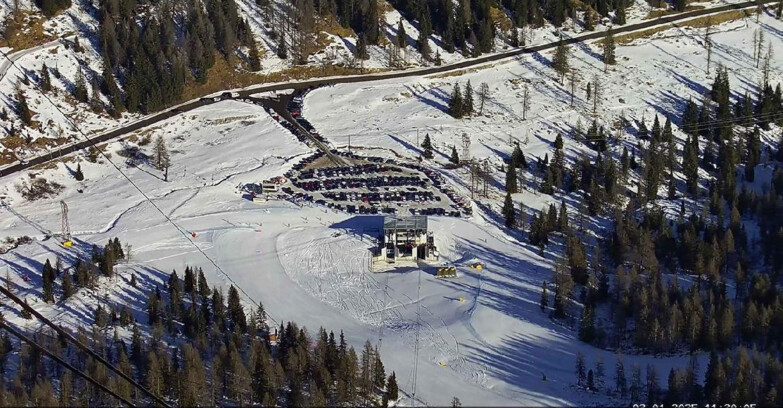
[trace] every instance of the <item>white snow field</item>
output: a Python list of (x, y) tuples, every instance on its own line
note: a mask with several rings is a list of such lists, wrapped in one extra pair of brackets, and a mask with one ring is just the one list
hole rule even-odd
[[(240, 195), (235, 186), (282, 174), (300, 158), (312, 152), (256, 105), (222, 101), (138, 132), (132, 139), (163, 136), (173, 154), (169, 182), (145, 160), (131, 168), (118, 153), (126, 142), (111, 142), (106, 149), (112, 160), (154, 203), (154, 207), (103, 157), (93, 164), (79, 157), (51, 168), (5, 177), (0, 182), (0, 238), (30, 235), (34, 241), (0, 255), (0, 277), (10, 276), (16, 290), (38, 310), (66, 326), (90, 324), (95, 306), (105, 302), (128, 305), (145, 322), (145, 290), (161, 283), (174, 268), (181, 274), (186, 265), (202, 267), (210, 283), (226, 287), (234, 281), (252, 299), (263, 302), (274, 325), (291, 319), (315, 332), (319, 326), (345, 334), (350, 343), (359, 348), (367, 339), (379, 346), (387, 371), (396, 371), (403, 395), (396, 405), (448, 405), (454, 395), (467, 405), (600, 405), (619, 402), (612, 396), (577, 389), (573, 367), (576, 353), (583, 352), (591, 369), (600, 358), (606, 366), (605, 390), (611, 388), (616, 354), (578, 342), (575, 322), (553, 321), (538, 308), (541, 282), (552, 278), (553, 253), (543, 255), (500, 228), (491, 213), (500, 208), (499, 181), (469, 219), (429, 217), (442, 260), (458, 266), (458, 278), (445, 280), (434, 278), (435, 264), (377, 273), (370, 270), (368, 249), (380, 224), (379, 216), (353, 216), (324, 209), (271, 201), (257, 206)], [(534, 55), (457, 76), (340, 85), (310, 92), (303, 113), (326, 138), (338, 146), (346, 145), (349, 133), (359, 153), (417, 157), (415, 129), (431, 135), (437, 151), (446, 156), (463, 132), (471, 134), (471, 155), (496, 161), (510, 152), (509, 137), (520, 141), (529, 160), (550, 151), (554, 133), (581, 118), (585, 128), (590, 107), (580, 90), (575, 111), (568, 107), (568, 90), (554, 83), (547, 55)], [(617, 50), (619, 64), (603, 76), (606, 91), (600, 110), (601, 120), (608, 123), (619, 114), (651, 121), (655, 112), (680, 112), (682, 100), (698, 99), (710, 86), (699, 36), (689, 29), (673, 29)], [(58, 255), (70, 266), (77, 255), (88, 256), (92, 243), (103, 244), (113, 236), (133, 246), (131, 261), (119, 266), (115, 278), (103, 279), (96, 290), (83, 290), (63, 304), (47, 305), (39, 300), (41, 263)], [(749, 53), (752, 33), (759, 25), (748, 19), (716, 26), (713, 60), (729, 67), (733, 91), (740, 93), (759, 81)], [(441, 110), (455, 82), (465, 83), (470, 78), (475, 89), (485, 81), (493, 92), (482, 116), (456, 122)], [(14, 188), (32, 173), (63, 184), (66, 189), (57, 197), (28, 202)], [(661, 357), (625, 355), (626, 372), (634, 364), (655, 366), (660, 376), (687, 363), (688, 355)], [(70, 224), (77, 245), (68, 250), (46, 234), (60, 232), (60, 199), (70, 206)], [(595, 55), (597, 48), (580, 47), (573, 52), (584, 81), (603, 69)], [(781, 49), (783, 23), (765, 16), (760, 25), (775, 48)], [(527, 191), (514, 197), (533, 209), (560, 199)], [(520, 88), (528, 79), (533, 98), (527, 122), (521, 120)], [(468, 175), (464, 172), (442, 170), (445, 177), (464, 193)], [(14, 323), (35, 330), (36, 326), (2, 305), (3, 314)], [(79, 161), (86, 179), (78, 183), (69, 175)], [(773, 59), (772, 84), (780, 80), (781, 59)], [(565, 137), (572, 155), (585, 150), (580, 143)], [(477, 260), (486, 266), (480, 272), (467, 266)], [(135, 289), (127, 283), (133, 273), (140, 281)], [(223, 276), (198, 249), (228, 274)], [(707, 368), (702, 354), (700, 369)], [(177, 227), (166, 221), (159, 208)], [(149, 154), (152, 143), (143, 148)]]

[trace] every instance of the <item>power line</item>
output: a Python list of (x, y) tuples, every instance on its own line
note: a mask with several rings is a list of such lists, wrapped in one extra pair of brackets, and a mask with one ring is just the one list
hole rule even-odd
[[(99, 150), (93, 140), (82, 131), (71, 118), (66, 115), (49, 97), (47, 93), (43, 91), (37, 83), (8, 56), (6, 52), (0, 50), (0, 54), (15, 68), (23, 75), (62, 116), (75, 131), (79, 134), (125, 178), (166, 220), (166, 221), (174, 226), (193, 247), (199, 252), (222, 274), (236, 287), (259, 309), (260, 304), (253, 299), (243, 288), (210, 257), (190, 238), (190, 234), (184, 230), (179, 226), (152, 201), (146, 193), (105, 154), (100, 148)], [(276, 320), (270, 316), (268, 312), (264, 310), (266, 317), (277, 324)]]
[(144, 387), (128, 375), (118, 369), (101, 356), (83, 344), (77, 339), (60, 327), (56, 325), (33, 308), (20, 299), (7, 288), (0, 286), (0, 292), (29, 312), (45, 324), (50, 327), (61, 336), (72, 343), (111, 370), (148, 396), (155, 400), (159, 404), (167, 408), (171, 408), (170, 404)]
[(124, 398), (80, 370), (74, 367), (70, 364), (37, 343), (33, 340), (27, 337), (9, 325), (4, 319), (0, 319), (0, 328), (2, 328), (21, 340), (29, 344), (36, 349), (49, 357), (59, 364), (83, 378), (123, 403), (131, 407), (136, 407), (133, 403)]

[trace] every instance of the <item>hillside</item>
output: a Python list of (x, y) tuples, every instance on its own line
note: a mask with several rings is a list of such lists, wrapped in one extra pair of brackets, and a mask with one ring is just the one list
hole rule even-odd
[[(783, 404), (781, 280), (783, 223), (781, 112), (781, 22), (770, 9), (758, 17), (734, 13), (709, 23), (702, 20), (644, 35), (614, 36), (615, 46), (589, 42), (443, 74), (317, 88), (303, 96), (301, 115), (348, 161), (353, 154), (421, 167), (443, 179), (442, 188), (471, 208), (457, 217), (429, 217), (440, 259), (381, 273), (371, 261), (371, 249), (379, 232), (380, 215), (358, 215), (295, 197), (252, 202), (246, 186), (289, 172), (316, 153), (264, 107), (242, 101), (224, 101), (181, 114), (101, 147), (106, 154), (76, 154), (36, 170), (4, 177), (1, 186), (0, 230), (10, 238), (1, 272), (34, 309), (68, 326), (97, 324), (97, 308), (132, 310), (144, 336), (177, 343), (183, 335), (143, 323), (153, 288), (169, 289), (170, 272), (201, 267), (210, 287), (239, 287), (248, 316), (262, 302), (270, 328), (287, 321), (344, 332), (347, 343), (358, 349), (369, 339), (388, 373), (396, 373), (400, 394), (390, 405), (447, 405), (456, 397), (466, 405), (616, 405), (655, 400)], [(45, 302), (40, 275), (47, 259), (61, 258), (65, 270), (76, 270), (77, 258), (89, 263), (93, 243), (102, 246), (115, 237), (132, 248), (113, 274), (63, 300), (63, 277), (54, 278), (55, 303)], [(271, 52), (276, 42), (263, 31), (263, 18), (250, 18), (255, 5), (239, 2), (237, 10), (258, 46), (263, 75), (242, 70), (242, 75), (267, 76), (295, 67)], [(63, 108), (82, 112), (85, 130), (118, 122), (68, 103), (64, 83), (51, 80)], [(68, 203), (74, 248), (61, 245), (61, 199)], [(42, 107), (31, 85), (22, 85), (37, 123), (55, 113)], [(132, 341), (131, 327), (115, 322), (101, 326), (105, 336)], [(32, 333), (38, 326), (4, 304), (7, 321)], [(368, 67), (387, 68), (380, 48), (368, 44)], [(103, 71), (101, 51), (80, 41), (92, 64), (94, 72)], [(192, 43), (200, 44), (208, 17), (193, 17)], [(305, 394), (331, 383), (316, 375), (313, 383), (293, 382)], [(78, 69), (58, 63), (61, 44), (45, 60), (76, 77)], [(117, 71), (134, 73), (136, 64), (117, 54)], [(646, 17), (647, 6), (636, 4), (629, 7), (628, 20)], [(438, 266), (454, 265), (457, 278), (436, 278)], [(442, 58), (463, 58), (440, 36)], [(396, 3), (386, 14), (388, 22), (411, 12)], [(551, 26), (535, 29), (534, 41), (552, 41)], [(116, 121), (137, 119), (149, 101), (140, 98), (136, 114), (122, 113)], [(169, 152), (170, 166), (158, 165), (159, 139)], [(224, 58), (217, 54), (203, 85), (208, 86)], [(54, 191), (44, 198), (30, 192), (36, 182)], [(297, 405), (299, 395), (279, 395), (279, 405)], [(183, 95), (200, 85), (188, 70)], [(18, 59), (25, 64), (43, 64), (35, 52)], [(219, 394), (228, 402), (246, 397), (236, 390)], [(62, 19), (86, 6), (79, 2), (52, 20)], [(152, 93), (165, 84), (149, 81), (139, 86)], [(258, 356), (252, 345), (236, 347), (245, 356)], [(20, 364), (12, 352), (8, 380)], [(399, 213), (410, 214), (411, 203), (399, 203)], [(206, 364), (211, 372), (224, 360), (216, 358)], [(180, 391), (169, 388), (164, 394), (175, 400)], [(402, 21), (409, 36), (417, 24)], [(290, 378), (295, 362), (281, 367)], [(393, 35), (396, 24), (381, 32)], [(353, 21), (351, 31), (366, 23)]]
[[(3, 3), (0, 13), (5, 39), (4, 50), (15, 63), (4, 60), (0, 68), (0, 88), (7, 97), (0, 108), (2, 125), (0, 166), (82, 138), (69, 124), (72, 120), (84, 134), (98, 133), (135, 120), (143, 115), (173, 104), (229, 88), (281, 80), (378, 70), (401, 69), (459, 61), (472, 56), (500, 51), (519, 44), (537, 44), (556, 40), (556, 24), (566, 36), (594, 29), (601, 30), (610, 25), (644, 20), (662, 13), (669, 5), (656, 4), (657, 9), (644, 2), (624, 4), (622, 16), (599, 2), (595, 4), (563, 2), (564, 9), (554, 14), (543, 5), (493, 4), (478, 0), (451, 7), (433, 4), (427, 14), (407, 3), (370, 2), (355, 8), (351, 2), (330, 5), (308, 2), (295, 3), (251, 0), (205, 2), (199, 12), (191, 5), (172, 3), (171, 7), (159, 7), (145, 1), (69, 2), (23, 0)], [(712, 6), (710, 2), (691, 5), (689, 9)], [(453, 24), (464, 24), (464, 34), (453, 28)], [(33, 80), (24, 79), (18, 69), (24, 69)], [(590, 7), (607, 17), (599, 20)], [(369, 41), (358, 39), (375, 31)], [(400, 23), (406, 40), (399, 40)], [(128, 65), (127, 57), (133, 56), (136, 63)], [(520, 17), (523, 9), (528, 9), (528, 17)], [(562, 12), (569, 18), (552, 18)], [(130, 23), (130, 14), (140, 16)], [(229, 29), (221, 29), (227, 20)]]

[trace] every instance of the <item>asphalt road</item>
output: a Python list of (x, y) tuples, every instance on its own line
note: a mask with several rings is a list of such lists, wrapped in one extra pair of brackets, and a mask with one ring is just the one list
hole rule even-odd
[(8, 71), (12, 66), (12, 62), (14, 62), (28, 54), (42, 50), (48, 48), (62, 44), (61, 40), (57, 39), (47, 43), (34, 47), (18, 51), (14, 53), (10, 54), (5, 54), (7, 55), (0, 64), (0, 81), (4, 78)]
[[(229, 91), (185, 103), (156, 114), (151, 115), (132, 123), (98, 135), (90, 136), (90, 140), (85, 140), (10, 166), (0, 169), (0, 178), (52, 160), (99, 143), (114, 139), (185, 112), (226, 99), (234, 99), (247, 98), (256, 93), (281, 90), (295, 90), (329, 84), (365, 82), (432, 74), (470, 67), (521, 55), (529, 54), (555, 48), (558, 42), (514, 49), (505, 52), (483, 56), (447, 65), (384, 73), (331, 77), (255, 86), (235, 91)], [(668, 15), (643, 22), (613, 28), (615, 34), (627, 33), (665, 24), (671, 24), (684, 20), (734, 10), (745, 9), (758, 6), (756, 0)], [(607, 32), (601, 31), (564, 39), (565, 44), (571, 44), (603, 38)], [(780, 0), (760, 0), (764, 4), (776, 3)]]

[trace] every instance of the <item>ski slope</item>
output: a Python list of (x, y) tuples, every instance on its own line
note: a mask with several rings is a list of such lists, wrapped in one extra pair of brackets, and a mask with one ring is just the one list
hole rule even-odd
[[(539, 307), (541, 282), (551, 279), (555, 253), (533, 249), (499, 227), (493, 214), (501, 205), (502, 173), (498, 170), (488, 198), (476, 200), (472, 219), (431, 217), (429, 223), (443, 261), (458, 266), (458, 278), (445, 280), (434, 278), (435, 264), (404, 268), (384, 273), (371, 272), (368, 250), (381, 221), (375, 216), (354, 216), (313, 207), (270, 201), (259, 206), (242, 197), (235, 187), (285, 173), (300, 158), (312, 152), (258, 106), (227, 100), (171, 119), (106, 146), (111, 159), (150, 199), (154, 206), (103, 158), (92, 164), (81, 157), (47, 168), (0, 179), (0, 238), (29, 235), (34, 241), (0, 255), (0, 277), (10, 276), (15, 291), (41, 312), (64, 325), (90, 324), (97, 304), (128, 304), (141, 321), (145, 321), (145, 291), (163, 282), (174, 268), (181, 274), (186, 265), (202, 267), (212, 285), (237, 284), (253, 300), (262, 302), (274, 324), (292, 319), (313, 332), (319, 327), (344, 332), (349, 343), (358, 348), (367, 340), (379, 346), (387, 371), (396, 371), (403, 396), (396, 405), (447, 405), (455, 395), (466, 405), (602, 405), (623, 403), (606, 393), (612, 382), (616, 353), (580, 343), (575, 322), (551, 320)], [(346, 84), (314, 91), (306, 98), (304, 114), (323, 135), (340, 147), (350, 135), (358, 153), (411, 158), (418, 156), (414, 129), (430, 133), (438, 152), (447, 155), (462, 132), (471, 132), (470, 155), (497, 163), (510, 152), (508, 137), (520, 141), (529, 159), (549, 153), (556, 129), (581, 117), (584, 125), (589, 106), (580, 93), (576, 110), (569, 109), (566, 90), (553, 82), (546, 54), (452, 77), (393, 80), (377, 84)], [(628, 117), (645, 117), (649, 124), (655, 112), (669, 111), (687, 97), (696, 98), (712, 81), (705, 72), (698, 34), (686, 29), (673, 29), (617, 50), (619, 65), (606, 73), (607, 92), (600, 119), (608, 123), (623, 110)], [(131, 261), (118, 266), (117, 275), (61, 304), (47, 305), (40, 301), (40, 271), (44, 261), (60, 256), (68, 267), (78, 256), (88, 256), (92, 244), (103, 244), (113, 236), (133, 246)], [(714, 58), (730, 67), (732, 88), (741, 91), (759, 79), (746, 61), (752, 31), (761, 26), (777, 48), (780, 43), (781, 22), (765, 16), (759, 25), (748, 19), (717, 26)], [(455, 82), (465, 83), (470, 78), (474, 87), (487, 81), (493, 92), (484, 116), (457, 122), (438, 108)], [(120, 153), (126, 145), (163, 135), (173, 157), (168, 181), (144, 159), (130, 167)], [(585, 353), (588, 369), (602, 359), (607, 373), (603, 392), (587, 392), (575, 386), (574, 362), (577, 352)], [(14, 187), (33, 173), (66, 186), (60, 197), (31, 202), (23, 200)], [(662, 379), (671, 367), (683, 367), (688, 355), (661, 356), (625, 355), (625, 367), (654, 365)], [(68, 203), (75, 246), (68, 250), (46, 234), (60, 231), (60, 199)], [(535, 91), (529, 121), (520, 120), (519, 80), (526, 79)], [(575, 50), (574, 57), (588, 78), (601, 70), (592, 48)], [(559, 198), (526, 191), (514, 199), (536, 209)], [(469, 177), (465, 171), (442, 170), (453, 187), (465, 195)], [(35, 325), (0, 305), (8, 320), (34, 331)], [(570, 158), (587, 151), (579, 141), (565, 139)], [(86, 180), (77, 183), (69, 173), (79, 161)], [(773, 84), (780, 79), (781, 61), (774, 59)], [(466, 266), (477, 260), (486, 266), (480, 272)], [(136, 288), (128, 284), (132, 273), (140, 280)], [(699, 355), (702, 372), (706, 367), (705, 355)], [(600, 224), (587, 227), (599, 233)]]

